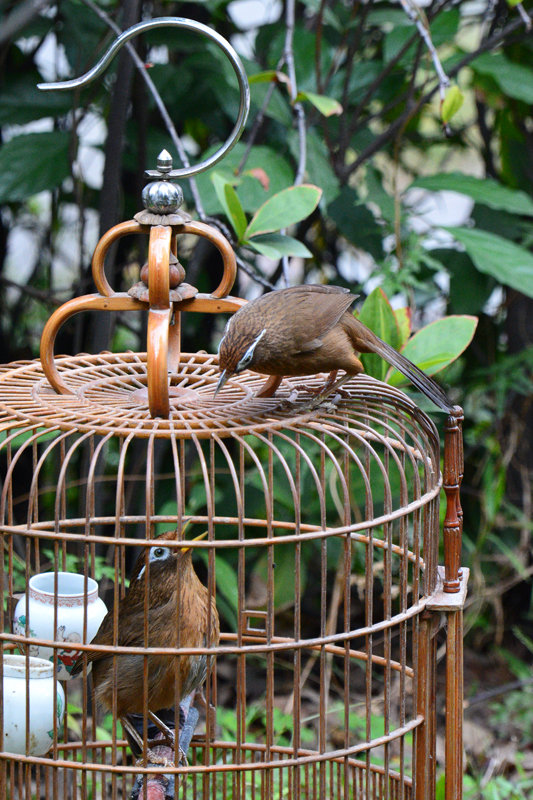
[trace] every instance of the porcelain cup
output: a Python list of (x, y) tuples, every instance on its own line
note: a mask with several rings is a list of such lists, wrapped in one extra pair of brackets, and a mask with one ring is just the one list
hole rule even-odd
[[(53, 664), (43, 659), (18, 655), (3, 655), (3, 701), (2, 705), (4, 738), (3, 751), (24, 755), (45, 756), (54, 741), (54, 717), (58, 718), (56, 732), (60, 731), (65, 705), (65, 698), (62, 686), (54, 679)], [(28, 749), (26, 749), (26, 724), (28, 703), (29, 705), (29, 728)], [(27, 671), (29, 663), (29, 682), (27, 683)]]
[[(75, 646), (78, 643), (90, 643), (108, 610), (98, 594), (98, 585), (95, 580), (87, 578), (87, 592), (85, 592), (85, 576), (77, 573), (57, 572), (57, 596), (54, 592), (56, 572), (47, 572), (35, 575), (30, 579), (27, 593), (17, 604), (14, 616), (14, 632), (32, 638), (65, 642), (65, 647), (57, 650), (57, 678), (68, 681), (73, 666), (80, 652)], [(53, 648), (39, 645), (30, 645), (29, 650), (30, 654), (53, 662)], [(54, 610), (57, 605), (57, 623), (54, 637)], [(84, 620), (86, 614), (86, 638), (83, 640)]]

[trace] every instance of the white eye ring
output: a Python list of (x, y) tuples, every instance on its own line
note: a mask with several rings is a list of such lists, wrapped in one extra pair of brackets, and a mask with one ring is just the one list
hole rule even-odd
[[(170, 556), (171, 552), (170, 548), (159, 546), (155, 546), (150, 549), (149, 558), (149, 562), (160, 562), (166, 560)], [(137, 581), (142, 577), (145, 571), (145, 565), (143, 565), (137, 577)]]
[(246, 351), (238, 363), (236, 371), (239, 372), (245, 369), (250, 362), (252, 361), (255, 349), (257, 345), (266, 332), (266, 328), (261, 331), (261, 332), (256, 338)]
[(150, 562), (155, 561), (160, 561), (164, 560), (169, 557), (170, 553), (170, 549), (165, 547), (160, 546), (156, 546), (150, 549), (149, 560)]

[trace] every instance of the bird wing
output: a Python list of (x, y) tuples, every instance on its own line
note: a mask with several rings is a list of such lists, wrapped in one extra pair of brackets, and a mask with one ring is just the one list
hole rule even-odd
[[(128, 605), (121, 601), (119, 608), (118, 633), (118, 646), (142, 646), (144, 642), (142, 625), (139, 634), (139, 620), (143, 620), (143, 604)], [(114, 642), (113, 629), (113, 612), (109, 612), (104, 619), (96, 635), (91, 642), (92, 645), (112, 646)], [(110, 652), (86, 651), (87, 662), (88, 664), (110, 657)], [(72, 677), (79, 674), (83, 667), (83, 652), (77, 659), (71, 672)], [(150, 617), (152, 613), (150, 609), (148, 623), (150, 631), (151, 622)]]
[[(288, 312), (299, 322), (294, 327), (292, 344), (293, 352), (309, 352), (319, 348), (322, 343), (322, 337), (333, 327), (352, 304), (356, 300), (357, 296), (350, 293), (348, 289), (336, 286), (310, 285), (302, 285), (283, 290), (287, 294)], [(279, 314), (279, 306), (275, 313)]]

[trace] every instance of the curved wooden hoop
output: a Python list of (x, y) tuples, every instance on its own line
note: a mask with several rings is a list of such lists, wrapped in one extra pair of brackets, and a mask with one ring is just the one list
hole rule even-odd
[(70, 395), (74, 394), (61, 378), (54, 359), (54, 345), (58, 331), (65, 322), (77, 313), (88, 310), (107, 310), (111, 311), (130, 310), (145, 310), (146, 305), (125, 293), (118, 293), (110, 297), (103, 297), (99, 294), (87, 295), (72, 299), (64, 304), (54, 312), (47, 322), (43, 330), (40, 346), (40, 357), (43, 370), (51, 386), (60, 394)]
[[(92, 264), (93, 277), (99, 293), (70, 300), (54, 312), (43, 329), (40, 351), (43, 370), (51, 386), (60, 394), (74, 394), (61, 377), (54, 360), (54, 344), (59, 329), (70, 317), (84, 310), (146, 310), (147, 304), (124, 293), (115, 293), (105, 276), (104, 263), (107, 252), (114, 241), (125, 235), (150, 232), (148, 260), (149, 282), (147, 353), (148, 404), (152, 417), (168, 418), (170, 412), (169, 395), (169, 349), (172, 350), (172, 366), (176, 369), (179, 357), (179, 325), (171, 326), (173, 312), (192, 311), (208, 313), (231, 312), (238, 310), (246, 301), (228, 296), (236, 278), (236, 262), (234, 253), (229, 243), (219, 231), (201, 222), (190, 222), (174, 226), (157, 225), (149, 227), (134, 221), (127, 221), (112, 228), (101, 238), (94, 252)], [(171, 302), (169, 296), (169, 263), (170, 253), (175, 244), (176, 235), (185, 233), (199, 235), (213, 243), (223, 258), (224, 272), (220, 283), (211, 295), (199, 294), (194, 298), (180, 302)]]
[[(207, 239), (218, 249), (222, 257), (224, 270), (221, 282), (211, 294), (212, 297), (221, 298), (229, 294), (235, 282), (237, 269), (235, 255), (227, 239), (215, 228), (201, 222), (193, 221), (171, 227), (174, 235), (189, 233), (197, 235)], [(94, 251), (92, 262), (92, 274), (98, 292), (105, 297), (109, 297), (115, 294), (105, 275), (104, 262), (108, 251), (113, 242), (124, 236), (131, 234), (147, 233), (152, 229), (148, 226), (142, 225), (134, 220), (130, 220), (116, 225), (104, 234), (99, 241)]]

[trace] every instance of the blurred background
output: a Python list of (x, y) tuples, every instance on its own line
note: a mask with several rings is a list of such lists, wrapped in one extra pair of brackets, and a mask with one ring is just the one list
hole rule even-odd
[[(145, 169), (155, 169), (157, 154), (167, 147), (177, 166), (205, 158), (228, 137), (237, 115), (239, 96), (234, 72), (218, 48), (204, 38), (164, 29), (133, 40), (138, 64), (124, 48), (102, 78), (80, 91), (41, 93), (35, 84), (78, 76), (91, 67), (120, 31), (145, 18), (173, 15), (201, 20), (230, 40), (243, 60), (251, 85), (251, 112), (241, 142), (212, 170), (182, 184), (187, 212), (220, 228), (236, 248), (240, 270), (233, 294), (250, 298), (288, 283), (321, 282), (347, 286), (372, 308), (388, 309), (404, 336), (419, 330), (426, 364), (465, 411), (464, 564), (471, 568), (465, 653), (467, 797), (527, 798), (533, 785), (533, 608), (532, 604), (533, 318), (533, 36), (527, 22), (533, 4), (499, 1), (386, 2), (353, 0), (152, 2), (145, 0), (22, 0), (0, 3), (0, 346), (2, 363), (37, 357), (41, 328), (54, 309), (69, 298), (94, 291), (90, 268), (92, 252), (101, 234), (140, 210)], [(57, 353), (145, 350), (144, 320), (107, 315), (78, 315), (60, 332)], [(311, 212), (304, 202), (264, 235), (252, 235), (258, 212), (288, 188), (301, 184), (318, 186), (322, 196)], [(191, 237), (179, 252), (189, 282), (206, 292), (216, 284), (222, 267), (209, 246)], [(146, 256), (144, 240), (129, 237), (109, 255), (107, 274), (117, 292), (136, 282)], [(184, 325), (184, 350), (216, 349), (225, 320), (191, 314)], [(394, 379), (381, 364), (367, 362), (367, 370), (381, 379)], [(176, 128), (170, 132), (158, 108), (163, 103)]]

